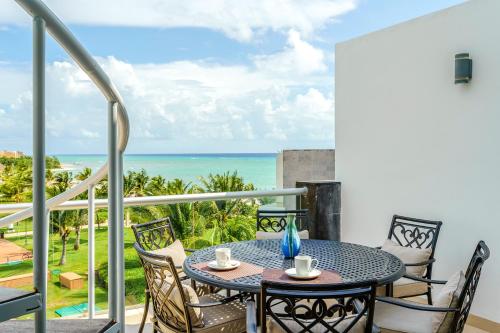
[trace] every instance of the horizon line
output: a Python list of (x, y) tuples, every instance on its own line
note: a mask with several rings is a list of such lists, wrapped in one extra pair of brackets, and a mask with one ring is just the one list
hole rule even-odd
[[(163, 155), (275, 155), (280, 152), (252, 152), (236, 153), (232, 152), (230, 153), (124, 153), (124, 156), (134, 156)], [(74, 155), (81, 155), (96, 156), (94, 155), (103, 156), (107, 156), (107, 153), (49, 153), (45, 156), (51, 156)]]

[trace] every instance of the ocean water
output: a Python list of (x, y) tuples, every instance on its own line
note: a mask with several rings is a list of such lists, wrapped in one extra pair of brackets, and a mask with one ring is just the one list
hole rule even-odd
[[(125, 155), (124, 160), (124, 171), (139, 171), (144, 168), (150, 177), (160, 175), (164, 177), (168, 180), (176, 178), (179, 178), (187, 182), (199, 183), (198, 178), (200, 176), (206, 177), (211, 173), (213, 174), (236, 170), (240, 176), (242, 176), (245, 182), (251, 182), (259, 189), (272, 189), (276, 187), (276, 154), (200, 154), (178, 155), (160, 155)], [(64, 169), (76, 173), (85, 167), (89, 167), (95, 171), (106, 162), (107, 155), (56, 155), (63, 165)]]

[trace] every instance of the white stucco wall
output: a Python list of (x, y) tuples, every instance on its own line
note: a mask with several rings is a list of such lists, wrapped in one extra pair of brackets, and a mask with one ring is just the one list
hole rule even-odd
[[(472, 312), (500, 323), (500, 0), (473, 0), (464, 4), (339, 44), (336, 48), (336, 179), (342, 182), (342, 200), (343, 210), (342, 227), (344, 240), (374, 245), (380, 245), (386, 237), (392, 214), (444, 220), (444, 224), (437, 249), (437, 261), (434, 278), (446, 278), (459, 269), (465, 269), (477, 241), (484, 239), (492, 251), (491, 259), (485, 264)], [(470, 52), (473, 62), (473, 81), (467, 85), (454, 85), (454, 53)]]

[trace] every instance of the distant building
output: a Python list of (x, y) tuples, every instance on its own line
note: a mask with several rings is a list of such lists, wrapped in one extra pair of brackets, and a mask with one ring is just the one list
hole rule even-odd
[(0, 151), (0, 157), (13, 158), (17, 158), (25, 156), (25, 155), (23, 152), (19, 151), (12, 151), (2, 150), (4, 151)]

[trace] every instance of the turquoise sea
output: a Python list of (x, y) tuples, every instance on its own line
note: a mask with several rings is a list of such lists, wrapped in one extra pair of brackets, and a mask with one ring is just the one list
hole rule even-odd
[[(139, 171), (144, 168), (150, 177), (160, 175), (168, 180), (178, 178), (188, 182), (198, 183), (198, 176), (206, 176), (210, 173), (220, 173), (237, 170), (239, 175), (243, 177), (245, 182), (251, 182), (259, 189), (271, 189), (276, 187), (276, 154), (191, 154), (181, 155), (159, 154), (157, 155), (125, 155), (124, 160), (124, 166), (125, 172), (130, 171)], [(106, 162), (106, 155), (56, 155), (63, 165), (63, 168), (74, 173), (78, 172), (85, 167), (89, 167), (94, 171)]]

